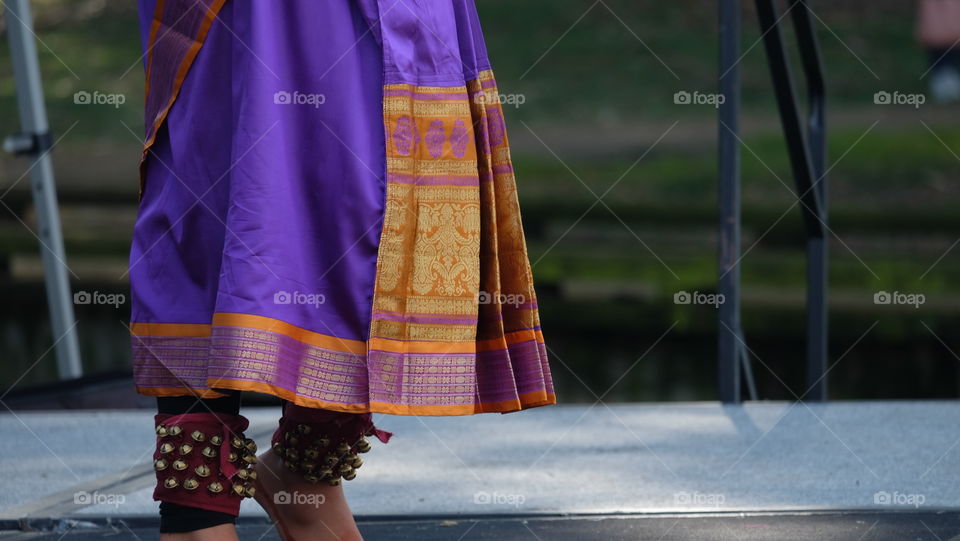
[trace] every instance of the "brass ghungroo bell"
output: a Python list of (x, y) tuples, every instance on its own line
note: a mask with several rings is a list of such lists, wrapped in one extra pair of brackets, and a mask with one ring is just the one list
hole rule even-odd
[(361, 438), (356, 445), (358, 452), (365, 453), (371, 450), (371, 446), (369, 442), (365, 438)]

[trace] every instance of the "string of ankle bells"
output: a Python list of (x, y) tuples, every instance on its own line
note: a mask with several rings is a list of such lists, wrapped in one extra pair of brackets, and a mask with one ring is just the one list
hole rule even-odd
[(301, 423), (291, 429), (280, 428), (275, 435), (272, 444), (273, 452), (282, 458), (285, 466), (291, 472), (300, 473), (307, 482), (314, 484), (322, 482), (332, 486), (340, 485), (341, 480), (351, 480), (356, 477), (358, 468), (364, 463), (358, 453), (367, 453), (372, 447), (363, 435), (351, 443), (349, 437), (335, 441), (335, 435), (320, 432), (310, 425)]
[[(186, 482), (190, 474), (199, 484), (220, 477), (220, 460), (203, 456), (203, 447), (221, 442), (216, 448), (218, 456), (224, 450), (228, 459), (233, 451), (239, 460), (241, 452), (232, 447), (222, 448), (223, 440), (241, 432), (249, 425), (239, 413), (242, 397), (241, 391), (217, 389), (225, 397), (209, 399), (198, 399), (193, 396), (157, 397), (156, 435), (155, 469), (159, 460), (164, 460), (159, 465), (166, 468), (156, 471), (157, 483), (154, 498), (160, 500), (160, 533), (184, 533), (234, 523), (242, 500), (233, 490), (216, 494), (199, 486), (192, 490), (184, 490), (182, 485), (193, 486), (193, 482)], [(199, 429), (207, 439), (204, 445), (190, 438), (182, 443), (180, 436), (185, 429), (191, 431)], [(169, 442), (176, 447), (176, 452), (161, 454), (158, 448)], [(188, 442), (194, 447), (186, 456), (179, 455), (181, 445)], [(177, 480), (177, 488), (166, 489), (163, 483), (170, 483), (170, 476)], [(202, 463), (205, 467), (200, 469), (199, 474), (210, 474), (206, 477), (200, 476), (196, 470)], [(186, 469), (177, 459), (187, 463)], [(218, 481), (222, 486), (226, 479)], [(230, 426), (226, 431), (222, 425)]]
[(167, 489), (181, 488), (187, 491), (196, 491), (202, 487), (211, 494), (221, 494), (226, 487), (207, 462), (191, 467), (187, 460), (196, 461), (196, 453), (215, 465), (218, 457), (235, 467), (235, 473), (226, 476), (230, 481), (232, 493), (242, 498), (255, 496), (255, 489), (252, 483), (256, 478), (257, 474), (255, 470), (257, 445), (253, 440), (235, 435), (229, 437), (216, 433), (207, 434), (198, 429), (192, 431), (188, 437), (180, 437), (184, 429), (178, 425), (166, 426), (162, 424), (155, 427), (160, 443), (158, 450), (160, 457), (154, 461), (154, 469), (158, 472), (169, 471), (170, 475), (163, 480), (163, 487)]

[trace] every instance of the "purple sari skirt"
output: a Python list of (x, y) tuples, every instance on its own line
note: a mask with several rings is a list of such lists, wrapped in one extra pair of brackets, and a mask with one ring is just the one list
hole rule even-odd
[(281, 2), (139, 0), (147, 76), (147, 137), (141, 167), (141, 199), (130, 260), (134, 373), (138, 392), (158, 396), (217, 396), (216, 388), (268, 392), (304, 406), (351, 412), (447, 415), (510, 411), (556, 403), (521, 224), (503, 117), (472, 0), (439, 0), (427, 11), (415, 0), (285, 0)]

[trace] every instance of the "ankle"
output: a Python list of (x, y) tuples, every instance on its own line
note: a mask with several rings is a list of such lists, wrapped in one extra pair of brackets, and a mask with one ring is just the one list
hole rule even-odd
[(333, 486), (323, 483), (310, 483), (304, 480), (302, 473), (289, 471), (284, 465), (284, 460), (272, 452), (268, 451), (258, 458), (257, 468), (260, 487), (256, 494), (256, 498), (271, 514), (271, 518), (282, 523), (291, 536), (295, 536), (295, 532), (314, 532), (315, 538), (342, 541), (362, 541), (362, 537), (354, 521), (341, 486)]

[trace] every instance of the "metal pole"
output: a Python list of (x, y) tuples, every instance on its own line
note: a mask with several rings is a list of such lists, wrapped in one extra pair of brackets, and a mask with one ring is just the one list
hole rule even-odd
[(740, 185), (740, 149), (737, 135), (739, 131), (740, 77), (738, 64), (740, 53), (740, 0), (720, 0), (719, 5), (719, 91), (725, 98), (719, 109), (719, 129), (718, 140), (719, 162), (719, 199), (720, 213), (719, 236), (719, 279), (718, 290), (725, 300), (719, 307), (718, 343), (718, 381), (719, 399), (726, 403), (741, 403), (741, 364), (744, 354), (740, 324), (740, 271), (738, 262), (741, 250)]
[(31, 162), (30, 181), (39, 227), (38, 234), (44, 270), (47, 296), (59, 375), (61, 380), (77, 378), (82, 375), (82, 369), (66, 260), (58, 211), (52, 164), (49, 154), (52, 143), (44, 102), (31, 14), (28, 0), (6, 0), (6, 22), (17, 94), (17, 99), (22, 133), (12, 136), (5, 141), (4, 147), (12, 153), (30, 156)]
[[(819, 45), (806, 1), (800, 0), (798, 5), (791, 11), (800, 44), (800, 52), (808, 85), (809, 107), (807, 119), (807, 137), (815, 189), (819, 200), (819, 217), (824, 229), (827, 229), (828, 210), (827, 181), (825, 177), (826, 163), (825, 85)], [(827, 303), (828, 273), (828, 244), (825, 236), (807, 238), (807, 369), (806, 374), (807, 392), (806, 399), (812, 401), (823, 401), (828, 399), (828, 388), (826, 375), (828, 351), (828, 307)]]

